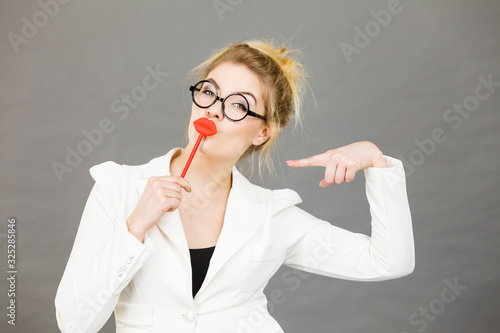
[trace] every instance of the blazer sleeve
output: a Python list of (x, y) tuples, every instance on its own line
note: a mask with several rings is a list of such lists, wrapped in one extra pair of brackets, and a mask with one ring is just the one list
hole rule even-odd
[(366, 281), (374, 281), (392, 279), (410, 274), (414, 268), (414, 243), (410, 210), (407, 197), (404, 171), (401, 161), (385, 156), (388, 168), (371, 168), (364, 170), (366, 181), (366, 193), (370, 207), (371, 221), (371, 237), (363, 234), (351, 232), (333, 225), (326, 221), (321, 220), (295, 206), (280, 210), (275, 216), (275, 221), (281, 228), (280, 234), (285, 238), (286, 254), (284, 265), (316, 274), (349, 280)]
[(112, 162), (106, 162), (90, 168), (90, 172), (95, 181), (85, 206), (72, 250), (55, 298), (56, 318), (61, 332), (98, 332), (110, 317), (117, 302), (121, 292), (154, 251), (154, 247), (147, 234), (143, 244), (129, 233), (125, 221), (118, 219), (120, 203), (126, 180), (126, 174), (125, 167)]

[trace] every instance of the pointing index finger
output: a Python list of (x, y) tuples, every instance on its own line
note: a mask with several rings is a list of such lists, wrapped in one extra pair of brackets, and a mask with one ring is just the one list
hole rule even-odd
[(287, 164), (292, 167), (303, 167), (322, 166), (326, 166), (326, 162), (324, 157), (323, 155), (325, 154), (319, 154), (307, 158), (296, 160), (290, 160), (286, 161)]

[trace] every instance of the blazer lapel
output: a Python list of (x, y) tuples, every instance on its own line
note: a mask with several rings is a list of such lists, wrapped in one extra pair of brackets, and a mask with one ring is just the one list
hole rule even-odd
[[(238, 181), (233, 181), (233, 185), (227, 203), (223, 226), (220, 234), (204, 281), (198, 293), (202, 292), (217, 273), (228, 260), (246, 244), (261, 227), (264, 222), (266, 213), (267, 205), (261, 202), (250, 200), (244, 195), (239, 187)], [(233, 179), (243, 176), (233, 169)]]
[[(157, 224), (157, 226), (180, 250), (189, 260), (189, 253), (187, 241), (178, 211), (176, 211), (169, 213), (165, 213)], [(180, 148), (174, 148), (165, 155), (152, 159), (146, 166), (144, 170), (143, 176), (136, 181), (136, 187), (138, 198), (141, 196), (147, 184), (148, 178), (155, 176), (163, 176), (170, 175), (170, 161), (172, 157)]]
[[(232, 177), (232, 186), (226, 207), (223, 226), (217, 242), (215, 250), (211, 260), (207, 274), (197, 296), (214, 277), (224, 264), (250, 240), (264, 222), (269, 201), (261, 195), (268, 192), (257, 192), (256, 186), (252, 184), (233, 166)], [(177, 210), (171, 213), (166, 213), (157, 224), (158, 228), (175, 244), (189, 260), (190, 256), (186, 236)], [(146, 166), (143, 175), (136, 182), (136, 187), (138, 198), (142, 194), (149, 178), (153, 176), (159, 176), (170, 175), (170, 160), (179, 148), (174, 148), (165, 155), (151, 160)]]

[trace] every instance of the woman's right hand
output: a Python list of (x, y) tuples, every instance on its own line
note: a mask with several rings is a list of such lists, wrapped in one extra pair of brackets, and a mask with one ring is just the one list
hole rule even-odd
[(129, 232), (142, 242), (147, 231), (159, 222), (159, 221), (166, 212), (174, 212), (179, 206), (182, 199), (182, 189), (191, 193), (191, 188), (188, 182), (183, 178), (176, 176), (168, 175), (170, 176), (154, 177), (149, 178), (146, 186), (134, 210), (126, 222)]

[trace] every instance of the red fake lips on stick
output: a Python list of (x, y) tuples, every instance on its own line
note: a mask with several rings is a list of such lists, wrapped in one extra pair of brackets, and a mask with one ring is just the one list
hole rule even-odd
[(214, 122), (206, 118), (200, 118), (193, 122), (196, 131), (200, 134), (195, 145), (181, 174), (181, 178), (185, 178), (184, 177), (199, 146), (203, 137), (206, 136), (211, 136), (216, 134), (217, 130)]

